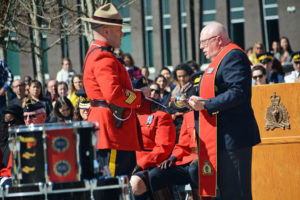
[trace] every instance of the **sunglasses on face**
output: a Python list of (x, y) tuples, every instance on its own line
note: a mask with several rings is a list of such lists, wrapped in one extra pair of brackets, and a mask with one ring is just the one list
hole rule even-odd
[(68, 108), (60, 110), (60, 112), (66, 112), (70, 111), (70, 110), (69, 106)]
[(36, 114), (32, 114), (30, 115), (24, 115), (24, 120), (28, 119), (29, 117), (29, 119), (36, 118), (38, 116)]
[(153, 92), (154, 90), (155, 94), (159, 94), (160, 93), (159, 90), (154, 89), (150, 88), (150, 91)]
[(300, 64), (300, 61), (295, 61), (297, 62), (293, 62), (296, 64)]
[(263, 77), (262, 73), (261, 75), (253, 76), (253, 79), (262, 78)]
[(16, 123), (16, 119), (12, 119), (14, 120), (8, 120), (10, 121), (3, 120), (2, 123), (6, 125), (11, 124), (15, 124)]

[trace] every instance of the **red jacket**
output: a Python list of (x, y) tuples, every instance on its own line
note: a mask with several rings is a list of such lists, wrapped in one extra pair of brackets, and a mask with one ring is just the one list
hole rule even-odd
[(11, 177), (12, 162), (12, 153), (10, 153), (9, 161), (6, 168), (2, 168), (0, 171), (0, 177)]
[(90, 48), (87, 54), (83, 76), (84, 88), (89, 99), (104, 100), (109, 104), (111, 103), (123, 108), (127, 108), (123, 118), (130, 116), (128, 120), (124, 121), (121, 128), (114, 127), (114, 117), (111, 111), (108, 107), (90, 107), (88, 118), (88, 121), (97, 122), (99, 123), (99, 131), (97, 149), (114, 149), (132, 151), (141, 149), (138, 138), (137, 129), (136, 112), (138, 108), (143, 113), (150, 113), (150, 105), (149, 101), (142, 101), (142, 95), (140, 91), (133, 90), (130, 79), (125, 67), (124, 67), (110, 51), (103, 51), (99, 48), (90, 53), (91, 50), (100, 46), (108, 47), (109, 45), (100, 41), (96, 41)]
[(171, 115), (162, 111), (158, 111), (149, 115), (138, 115), (139, 122), (141, 127), (142, 134), (143, 146), (145, 151), (136, 152), (137, 160), (138, 165), (145, 169), (156, 167), (162, 162), (168, 158), (174, 146), (175, 142), (176, 135), (176, 131)]
[(189, 112), (184, 114), (183, 122), (182, 125), (181, 129), (178, 143), (175, 146), (172, 152), (171, 157), (173, 156), (177, 158), (175, 165), (182, 165), (190, 162), (196, 158), (198, 157), (197, 148), (197, 143), (195, 131), (195, 126), (194, 113), (195, 112), (191, 111)]

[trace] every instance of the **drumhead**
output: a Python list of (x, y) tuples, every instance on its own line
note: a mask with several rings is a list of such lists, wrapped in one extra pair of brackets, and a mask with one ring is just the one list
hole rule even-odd
[(77, 122), (67, 123), (51, 123), (35, 124), (31, 124), (27, 126), (26, 125), (22, 125), (16, 126), (9, 128), (8, 132), (11, 133), (16, 133), (23, 132), (21, 133), (27, 132), (31, 132), (47, 130), (56, 130), (65, 129), (84, 128), (89, 128), (98, 127), (98, 123), (91, 122), (85, 121), (75, 121)]

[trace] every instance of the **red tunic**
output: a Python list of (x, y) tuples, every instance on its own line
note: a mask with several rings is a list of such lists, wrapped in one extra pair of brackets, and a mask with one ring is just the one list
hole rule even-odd
[(139, 122), (141, 127), (142, 134), (143, 146), (146, 151), (142, 151), (136, 152), (137, 160), (138, 165), (145, 169), (153, 168), (158, 166), (162, 162), (168, 158), (175, 144), (176, 132), (175, 126), (172, 119), (171, 115), (162, 111), (158, 111), (150, 115), (138, 115)]
[(133, 91), (129, 76), (125, 68), (114, 56), (111, 52), (98, 49), (89, 54), (91, 50), (99, 46), (109, 47), (109, 45), (100, 41), (96, 41), (90, 48), (88, 52), (88, 56), (85, 62), (85, 67), (83, 76), (84, 88), (89, 99), (104, 100), (109, 104), (111, 103), (121, 107), (127, 108), (123, 117), (126, 118), (130, 115), (129, 119), (123, 122), (122, 127), (118, 128), (114, 126), (114, 117), (111, 111), (108, 107), (90, 107), (88, 118), (88, 121), (97, 122), (99, 123), (99, 131), (97, 149), (114, 149), (131, 151), (140, 149), (137, 131), (136, 113), (137, 109), (141, 109), (145, 108), (147, 113), (149, 113), (151, 107), (143, 104), (149, 104), (149, 101), (144, 101), (142, 106), (142, 95), (140, 91)]
[(195, 126), (194, 113), (195, 112), (191, 111), (189, 112), (184, 114), (183, 122), (182, 125), (178, 142), (173, 149), (171, 157), (173, 156), (177, 158), (175, 165), (182, 165), (190, 162), (196, 158), (198, 157), (197, 150), (197, 143), (195, 131)]
[(9, 161), (6, 168), (2, 168), (0, 171), (0, 177), (11, 177), (12, 162), (12, 153), (10, 153)]

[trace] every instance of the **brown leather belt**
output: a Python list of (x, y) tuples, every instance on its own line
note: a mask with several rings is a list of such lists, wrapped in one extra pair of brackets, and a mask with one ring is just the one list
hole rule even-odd
[(90, 106), (93, 107), (108, 107), (108, 105), (105, 100), (97, 100), (94, 99), (90, 100)]

